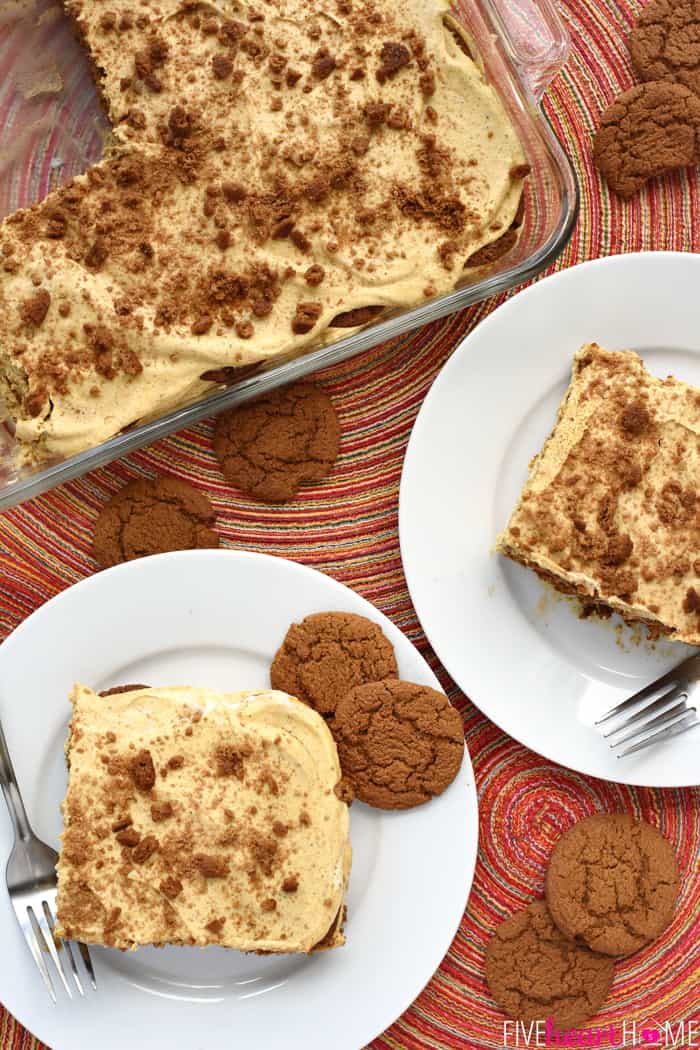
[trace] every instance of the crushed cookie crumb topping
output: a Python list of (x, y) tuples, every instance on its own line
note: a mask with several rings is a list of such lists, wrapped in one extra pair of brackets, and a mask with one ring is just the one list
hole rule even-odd
[(144, 791), (150, 791), (153, 787), (155, 783), (155, 769), (151, 753), (148, 749), (141, 749), (133, 759), (129, 762), (129, 770), (133, 781), (139, 790)]
[(380, 57), (380, 65), (376, 73), (377, 80), (381, 84), (396, 76), (399, 71), (410, 63), (411, 59), (410, 52), (406, 46), (400, 43), (392, 41), (386, 41), (381, 48)]
[(32, 296), (21, 304), (19, 312), (22, 320), (25, 325), (33, 326), (37, 327), (42, 324), (48, 312), (51, 301), (50, 293), (45, 289), (41, 289)]

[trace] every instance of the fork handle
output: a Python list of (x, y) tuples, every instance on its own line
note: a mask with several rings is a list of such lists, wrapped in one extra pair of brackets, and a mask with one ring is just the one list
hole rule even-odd
[(34, 835), (26, 812), (19, 788), (1, 722), (0, 723), (0, 784), (13, 825), (16, 837), (22, 841), (27, 841)]

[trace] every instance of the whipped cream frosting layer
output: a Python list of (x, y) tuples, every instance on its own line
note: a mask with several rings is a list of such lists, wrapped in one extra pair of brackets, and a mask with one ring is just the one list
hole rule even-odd
[(670, 376), (663, 379), (648, 374), (640, 357), (632, 351), (606, 351), (594, 343), (583, 346), (575, 355), (571, 383), (559, 410), (558, 421), (540, 453), (532, 460), (528, 480), (506, 529), (498, 537), (497, 548), (504, 554), (540, 572), (559, 589), (620, 613), (629, 622), (646, 622), (653, 631), (696, 646), (700, 640), (700, 390)]
[(127, 949), (147, 944), (221, 945), (247, 951), (304, 952), (345, 943), (341, 928), (351, 855), (348, 834), (348, 808), (333, 791), (341, 776), (335, 745), (323, 718), (297, 700), (275, 690), (226, 694), (190, 687), (154, 688), (101, 697), (80, 684), (72, 690), (73, 714), (67, 746), (69, 785), (63, 806), (64, 828), (58, 871), (58, 917), (61, 936)]
[(519, 205), (526, 166), (522, 149), (501, 102), (447, 19), (444, 0), (385, 2), (277, 0), (259, 4), (116, 0), (100, 4), (68, 0), (67, 6), (94, 62), (96, 78), (113, 124), (114, 140), (103, 161), (32, 209), (16, 213), (0, 225), (0, 386), (25, 458), (62, 458), (97, 444), (137, 421), (153, 418), (240, 374), (233, 371), (297, 353), (344, 335), (368, 307), (411, 307), (458, 284), (468, 258), (509, 231)]

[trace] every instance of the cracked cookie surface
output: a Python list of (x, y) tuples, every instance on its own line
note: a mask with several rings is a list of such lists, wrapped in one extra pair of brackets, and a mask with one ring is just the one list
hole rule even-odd
[(343, 775), (351, 784), (357, 798), (373, 806), (384, 809), (404, 809), (425, 803), (446, 789), (458, 773), (464, 754), (464, 730), (460, 714), (450, 703), (446, 695), (427, 686), (393, 679), (358, 686), (346, 694), (338, 703), (332, 729), (338, 749)]
[(594, 162), (613, 190), (624, 198), (632, 197), (647, 180), (677, 168), (697, 164), (700, 160), (700, 98), (682, 84), (660, 81), (639, 85), (619, 95), (603, 114), (594, 140), (593, 153)]
[(216, 423), (213, 441), (214, 449), (224, 475), (230, 483), (258, 499), (272, 503), (282, 503), (292, 499), (301, 483), (321, 481), (331, 471), (338, 453), (340, 438), (340, 427), (333, 403), (324, 390), (312, 384), (299, 382), (276, 390), (221, 415)]
[(397, 676), (398, 672), (393, 647), (377, 624), (359, 615), (340, 612), (327, 612), (309, 615), (300, 623), (291, 625), (271, 665), (270, 677), (272, 688), (294, 695), (326, 717), (334, 716), (338, 701), (351, 689), (362, 684)]
[(215, 513), (207, 497), (185, 482), (172, 478), (138, 479), (129, 483), (120, 490), (105, 504), (96, 522), (93, 541), (94, 557), (104, 568), (139, 557), (168, 551), (201, 548), (214, 548), (219, 546), (219, 537), (212, 527), (215, 520)]
[(554, 847), (546, 877), (546, 898), (553, 919), (564, 934), (610, 956), (625, 956), (642, 947), (661, 933), (672, 919), (679, 889), (678, 865), (671, 845), (656, 828), (622, 813), (593, 815), (572, 826), (558, 841)]
[(700, 95), (700, 0), (652, 0), (641, 12), (629, 37), (629, 47), (633, 63), (640, 76), (647, 81), (669, 80), (683, 85)]
[(571, 1028), (580, 1025), (596, 1013), (606, 998), (613, 978), (614, 963), (612, 959), (568, 940), (555, 926), (544, 901), (537, 901), (506, 920), (494, 932), (486, 951), (486, 979), (493, 996), (509, 1016), (527, 1022), (552, 1018), (558, 1028)]

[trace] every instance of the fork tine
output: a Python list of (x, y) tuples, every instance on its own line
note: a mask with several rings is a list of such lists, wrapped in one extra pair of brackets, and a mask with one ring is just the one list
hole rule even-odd
[(40, 950), (44, 946), (54, 963), (61, 979), (61, 983), (65, 989), (69, 999), (72, 999), (72, 994), (64, 972), (56, 945), (56, 942), (52, 936), (51, 930), (46, 919), (46, 902), (42, 900), (43, 913), (38, 909), (35, 911), (34, 907), (29, 906), (28, 910), (30, 911), (39, 930), (39, 935), (38, 939)]
[[(649, 721), (652, 715), (661, 715), (677, 705), (678, 700), (682, 697), (687, 698), (687, 691), (677, 686), (650, 703), (644, 708), (640, 708), (613, 728), (602, 734), (603, 738), (607, 740), (628, 729), (639, 730), (643, 726), (644, 722)], [(617, 740), (611, 747), (616, 747), (622, 740)]]
[(40, 946), (32, 919), (33, 915), (32, 909), (29, 906), (26, 910), (27, 914), (27, 920), (20, 920), (20, 924), (26, 941), (36, 964), (40, 972), (50, 996), (55, 1005), (57, 1001), (53, 985)]
[(638, 739), (650, 730), (672, 724), (691, 710), (686, 705), (686, 696), (667, 710), (651, 718), (634, 723), (626, 734), (614, 742), (609, 743), (611, 748), (616, 748), (633, 739)]
[(72, 998), (72, 993), (68, 978), (63, 962), (63, 953), (59, 954), (54, 935), (54, 920), (48, 903), (45, 899), (42, 903), (43, 913), (43, 921), (39, 919), (41, 929), (48, 946), (51, 956), (59, 972), (60, 977), (64, 987), (69, 997)]
[(612, 736), (631, 726), (635, 726), (644, 715), (650, 715), (657, 711), (661, 711), (672, 703), (678, 698), (679, 692), (679, 686), (675, 686), (658, 696), (644, 707), (639, 708), (613, 728), (602, 734), (604, 740)]
[(616, 756), (620, 759), (637, 752), (662, 741), (690, 730), (700, 725), (700, 720), (698, 720), (694, 709), (690, 709), (675, 725), (664, 727), (640, 742), (629, 747)]
[(91, 959), (87, 945), (81, 942), (78, 942), (78, 947), (86, 969), (90, 978), (91, 984), (94, 990), (97, 991), (97, 987), (95, 975)]
[(65, 951), (70, 962), (73, 977), (79, 991), (80, 995), (84, 997), (85, 994), (75, 959), (70, 942), (65, 940), (61, 940), (61, 945)]
[(59, 958), (59, 954), (56, 948), (56, 942), (53, 938), (45, 917), (40, 911), (38, 916), (35, 912), (35, 918), (40, 929), (42, 938), (47, 950), (57, 969), (61, 983), (65, 989), (69, 999), (72, 999), (72, 993)]
[(624, 713), (637, 704), (643, 701), (657, 699), (657, 694), (668, 685), (673, 689), (679, 684), (677, 667), (660, 678), (651, 683), (604, 713), (594, 724), (597, 726), (601, 726), (610, 720)]

